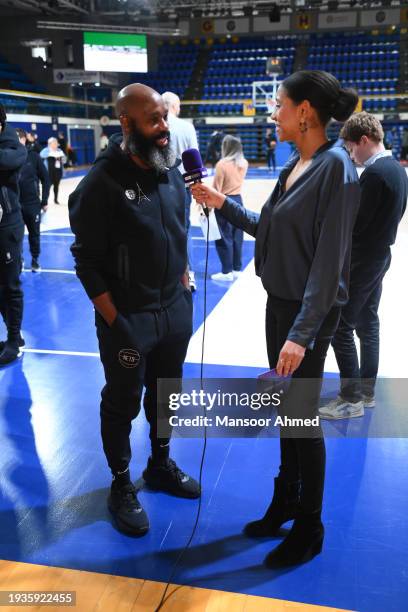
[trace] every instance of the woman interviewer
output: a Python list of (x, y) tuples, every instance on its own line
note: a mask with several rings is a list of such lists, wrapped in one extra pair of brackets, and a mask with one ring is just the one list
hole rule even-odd
[[(255, 268), (268, 294), (266, 313), (266, 336), (269, 364), (280, 375), (293, 375), (292, 384), (298, 379), (314, 380), (316, 385), (309, 396), (313, 400), (306, 410), (308, 418), (316, 416), (326, 353), (338, 324), (341, 307), (347, 300), (351, 239), (360, 196), (358, 176), (346, 150), (328, 141), (326, 127), (332, 117), (343, 122), (354, 112), (358, 99), (356, 91), (343, 89), (335, 77), (324, 71), (299, 71), (288, 77), (279, 87), (272, 117), (279, 140), (293, 142), (297, 149), (281, 172), (276, 186), (259, 215), (245, 209), (207, 185), (198, 183), (191, 188), (197, 202), (218, 209), (233, 224), (255, 237)], [(319, 435), (300, 437), (280, 433), (281, 463), (272, 501), (263, 518), (245, 525), (245, 533), (250, 536), (276, 535), (282, 524), (291, 519), (295, 519), (289, 534), (266, 558), (265, 563), (271, 567), (291, 566), (309, 560), (321, 551), (324, 533), (321, 517), (325, 470), (325, 446), (323, 436), (319, 427)]]

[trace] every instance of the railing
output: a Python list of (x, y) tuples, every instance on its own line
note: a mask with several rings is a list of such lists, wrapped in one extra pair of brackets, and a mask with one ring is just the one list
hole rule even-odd
[(4, 89), (0, 89), (0, 101), (9, 113), (22, 114), (60, 116), (78, 118), (99, 118), (104, 115), (111, 117), (113, 116), (113, 104), (109, 102), (103, 103), (84, 100), (76, 100), (66, 97)]

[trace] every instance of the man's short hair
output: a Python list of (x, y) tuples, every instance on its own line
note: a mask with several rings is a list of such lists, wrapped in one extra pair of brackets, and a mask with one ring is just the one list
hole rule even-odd
[(18, 138), (27, 138), (27, 134), (25, 130), (21, 128), (16, 128), (16, 131)]
[(340, 137), (349, 142), (358, 143), (363, 135), (364, 136), (377, 143), (383, 142), (384, 134), (382, 126), (379, 120), (372, 115), (364, 111), (362, 112), (353, 114), (344, 124), (340, 132)]
[(53, 137), (48, 138), (48, 142), (47, 140), (48, 145), (52, 143), (53, 142), (59, 143), (58, 142), (57, 138)]
[(180, 104), (180, 98), (175, 93), (168, 91), (167, 91), (162, 94), (162, 98), (164, 102), (165, 106), (167, 110), (172, 106), (176, 104)]

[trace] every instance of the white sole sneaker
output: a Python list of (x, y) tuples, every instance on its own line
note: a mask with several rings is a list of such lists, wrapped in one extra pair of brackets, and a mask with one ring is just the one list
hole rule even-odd
[(216, 273), (211, 275), (211, 279), (215, 281), (222, 281), (231, 282), (234, 280), (234, 276), (232, 272), (224, 274), (225, 273), (219, 272), (221, 273)]
[(364, 416), (364, 405), (363, 401), (354, 403), (356, 404), (345, 402), (340, 403), (337, 399), (337, 403), (331, 402), (326, 406), (319, 408), (319, 415), (322, 419), (337, 420), (343, 419), (356, 418)]
[(365, 396), (363, 398), (364, 407), (367, 408), (373, 408), (376, 406), (376, 402), (375, 397), (371, 397)]

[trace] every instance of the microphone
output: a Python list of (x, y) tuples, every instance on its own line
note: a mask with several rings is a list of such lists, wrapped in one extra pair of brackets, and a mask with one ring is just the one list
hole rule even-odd
[[(202, 183), (202, 178), (209, 176), (207, 170), (203, 165), (201, 154), (197, 149), (192, 148), (182, 152), (182, 161), (186, 172), (182, 175), (186, 184)], [(209, 215), (209, 209), (205, 205), (201, 205), (207, 218)]]

